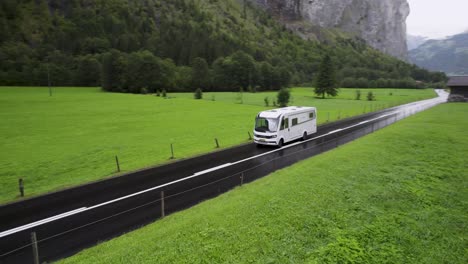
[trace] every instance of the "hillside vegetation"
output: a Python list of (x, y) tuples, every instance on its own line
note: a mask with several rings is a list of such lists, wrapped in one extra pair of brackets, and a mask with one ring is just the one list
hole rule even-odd
[[(368, 47), (362, 40), (350, 37), (335, 30), (318, 30), (314, 41), (303, 40), (289, 31), (266, 13), (252, 6), (249, 1), (233, 0), (140, 0), (136, 1), (114, 0), (96, 0), (92, 1), (76, 0), (65, 1), (53, 0), (1, 0), (0, 5), (0, 85), (48, 85), (48, 75), (53, 86), (102, 86), (105, 90), (138, 93), (153, 92), (164, 89), (171, 91), (193, 91), (197, 88), (220, 91), (247, 89), (276, 89), (293, 84), (311, 83), (321, 58), (325, 54), (330, 54), (338, 70), (339, 79), (344, 81), (343, 85), (350, 87), (419, 87), (445, 81), (445, 75), (438, 73), (432, 73), (383, 54)], [(414, 80), (422, 80), (425, 84), (418, 83)]]
[(152, 263), (156, 260), (162, 263), (449, 263), (457, 264), (467, 263), (467, 234), (468, 210), (467, 165), (468, 143), (465, 139), (468, 121), (464, 116), (468, 110), (468, 104), (445, 104), (416, 115), (370, 135), (331, 151), (304, 161), (179, 213), (174, 214), (140, 229), (84, 251), (60, 263)]
[[(0, 92), (0, 175), (0, 202), (10, 201), (18, 198), (18, 179), (23, 178), (25, 182), (25, 192), (27, 197), (116, 175), (115, 155), (119, 157), (121, 171), (126, 172), (148, 166), (168, 162), (171, 155), (169, 144), (174, 143), (175, 159), (183, 158), (215, 150), (214, 138), (218, 139), (222, 148), (248, 142), (248, 132), (252, 133), (254, 116), (260, 111), (271, 108), (264, 106), (264, 98), (269, 97), (271, 103), (277, 92), (257, 93), (245, 93), (241, 103), (236, 93), (211, 93), (206, 100), (194, 100), (192, 94), (167, 94), (168, 99), (147, 95), (105, 93), (96, 88), (53, 88), (51, 98), (47, 88), (9, 88), (1, 87)], [(291, 89), (294, 100), (302, 105), (310, 105), (318, 107), (318, 119), (320, 123), (363, 113), (401, 103), (435, 96), (433, 90), (389, 90), (383, 89), (376, 93), (378, 100), (373, 102), (352, 100), (354, 90), (348, 91), (344, 90), (338, 99), (320, 100), (314, 98), (312, 89)]]

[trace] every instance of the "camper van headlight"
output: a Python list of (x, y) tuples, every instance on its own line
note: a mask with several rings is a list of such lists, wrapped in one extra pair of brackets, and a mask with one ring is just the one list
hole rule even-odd
[(272, 135), (271, 138), (277, 138), (277, 135)]

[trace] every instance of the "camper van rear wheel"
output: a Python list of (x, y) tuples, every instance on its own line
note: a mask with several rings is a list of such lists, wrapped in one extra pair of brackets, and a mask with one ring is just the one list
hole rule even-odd
[(302, 138), (302, 140), (306, 140), (307, 138), (307, 132), (304, 132)]

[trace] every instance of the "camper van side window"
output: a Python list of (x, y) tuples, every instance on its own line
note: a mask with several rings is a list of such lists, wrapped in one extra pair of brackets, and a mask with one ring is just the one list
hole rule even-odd
[(309, 117), (310, 119), (314, 119), (314, 112), (310, 112), (312, 113), (309, 113)]
[(293, 119), (292, 120), (292, 126), (294, 126), (298, 124), (298, 120), (299, 119), (295, 118)]
[(281, 121), (280, 130), (284, 130), (285, 122), (284, 118), (282, 118)]
[(284, 119), (285, 128), (289, 128), (289, 119), (287, 118)]

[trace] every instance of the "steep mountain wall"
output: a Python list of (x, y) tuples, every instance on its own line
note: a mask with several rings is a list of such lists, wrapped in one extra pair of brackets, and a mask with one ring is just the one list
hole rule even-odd
[(363, 39), (371, 46), (388, 54), (405, 60), (407, 56), (406, 31), (406, 19), (410, 11), (407, 0), (251, 0), (270, 12), (271, 13), (287, 24), (296, 22), (300, 20), (308, 21), (315, 25), (327, 28), (338, 28), (350, 33), (355, 34)]

